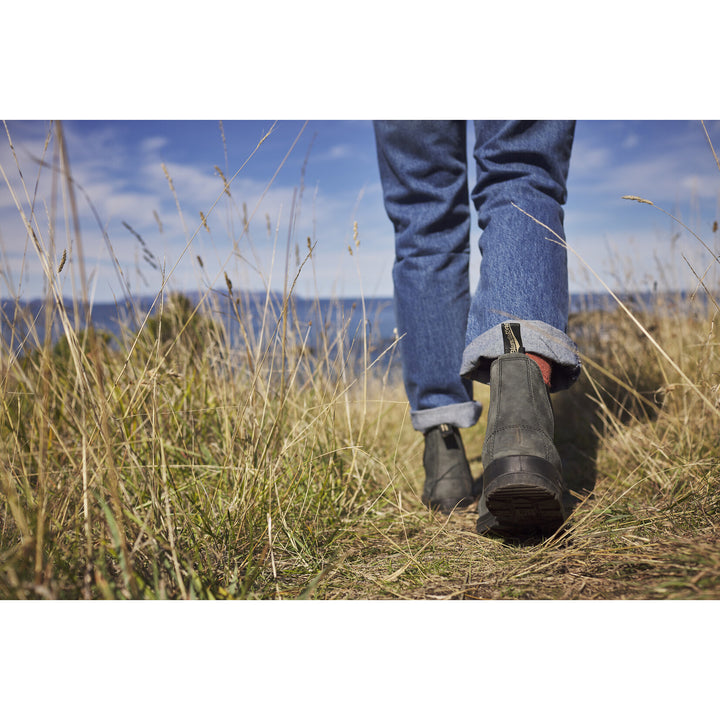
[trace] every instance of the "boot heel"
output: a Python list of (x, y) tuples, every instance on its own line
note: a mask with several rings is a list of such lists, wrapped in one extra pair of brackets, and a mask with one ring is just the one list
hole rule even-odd
[(484, 474), (485, 497), (487, 509), (496, 520), (497, 525), (493, 530), (496, 534), (507, 537), (527, 537), (539, 534), (544, 536), (553, 535), (566, 519), (563, 503), (563, 481), (555, 466), (541, 457), (520, 455), (499, 458), (490, 463)]

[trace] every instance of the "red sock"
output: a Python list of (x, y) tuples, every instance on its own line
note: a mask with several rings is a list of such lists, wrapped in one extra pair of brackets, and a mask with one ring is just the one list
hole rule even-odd
[(532, 358), (536, 362), (540, 369), (544, 383), (549, 389), (551, 382), (552, 365), (549, 361), (542, 357), (531, 353), (526, 353), (528, 357)]

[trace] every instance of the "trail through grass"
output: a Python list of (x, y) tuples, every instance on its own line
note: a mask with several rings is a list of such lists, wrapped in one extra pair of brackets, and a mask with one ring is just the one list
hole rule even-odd
[[(3, 340), (0, 419), (0, 598), (130, 598), (501, 599), (720, 598), (720, 530), (717, 523), (720, 483), (717, 306), (706, 283), (695, 300), (662, 294), (649, 307), (590, 309), (573, 317), (570, 332), (583, 350), (584, 374), (571, 391), (555, 395), (556, 439), (577, 508), (566, 526), (553, 538), (516, 546), (476, 535), (474, 509), (445, 517), (422, 507), (422, 437), (410, 427), (408, 409), (391, 346), (377, 363), (372, 337), (327, 322), (318, 311), (319, 343), (312, 344), (294, 309), (294, 275), (286, 261), (283, 299), (244, 293), (226, 272), (224, 292), (203, 292), (199, 302), (162, 290), (150, 314), (138, 313), (116, 338), (78, 323), (90, 306), (85, 285), (79, 281), (72, 314), (59, 291), (59, 274), (69, 269), (56, 260), (57, 227), (40, 222), (28, 188), (26, 197), (16, 197), (35, 251), (47, 274), (46, 322), (14, 313), (1, 320), (13, 332)], [(474, 474), (480, 476), (484, 419), (463, 434)], [(59, 169), (72, 211), (71, 173), (64, 149)], [(296, 272), (312, 272), (315, 246), (310, 242)], [(61, 330), (59, 340), (39, 329), (53, 324)], [(487, 387), (476, 386), (477, 395), (487, 407)], [(63, 145), (60, 127), (53, 139)]]

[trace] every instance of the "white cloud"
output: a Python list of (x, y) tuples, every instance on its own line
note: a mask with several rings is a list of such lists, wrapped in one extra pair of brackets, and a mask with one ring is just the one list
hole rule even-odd
[(332, 159), (344, 159), (348, 157), (353, 153), (349, 145), (345, 144), (341, 144), (339, 145), (334, 145), (330, 150), (329, 154)]
[(153, 137), (146, 138), (141, 142), (140, 149), (143, 154), (154, 154), (158, 151), (167, 146), (168, 142), (167, 138), (160, 136), (155, 136)]
[(631, 133), (626, 136), (622, 143), (622, 147), (625, 149), (631, 149), (635, 147), (639, 144), (639, 136), (635, 133)]
[(592, 147), (586, 142), (575, 142), (571, 160), (570, 171), (571, 177), (584, 174), (591, 174), (607, 167), (611, 161), (611, 154), (609, 148), (605, 147)]

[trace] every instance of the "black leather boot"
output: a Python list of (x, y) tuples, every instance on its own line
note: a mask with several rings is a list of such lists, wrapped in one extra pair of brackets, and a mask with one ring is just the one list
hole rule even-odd
[(443, 424), (430, 429), (425, 434), (425, 445), (423, 461), (426, 476), (422, 500), (427, 507), (438, 510), (448, 514), (457, 508), (464, 508), (474, 501), (472, 476), (466, 457), (463, 443), (459, 430), (454, 426)]
[(563, 502), (564, 483), (560, 458), (553, 442), (554, 418), (548, 391), (537, 363), (527, 356), (522, 345), (519, 324), (505, 324), (502, 329), (508, 339), (505, 346), (506, 353), (492, 363), (490, 371), (490, 398), (486, 436), (483, 451), (483, 494), (478, 506), (479, 517), (476, 530), (481, 533), (492, 532), (508, 539), (521, 539), (536, 535), (547, 536), (553, 534), (562, 524), (566, 518)]

